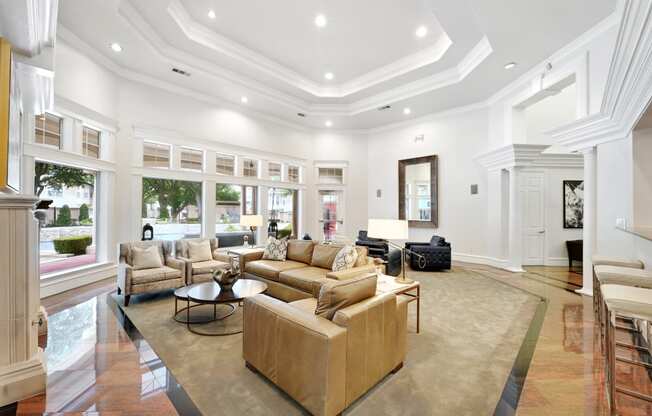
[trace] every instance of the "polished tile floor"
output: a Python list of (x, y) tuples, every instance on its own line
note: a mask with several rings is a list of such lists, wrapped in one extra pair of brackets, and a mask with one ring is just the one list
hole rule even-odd
[[(104, 281), (71, 292), (44, 299), (43, 304), (50, 315), (47, 349), (48, 380), (46, 394), (19, 402), (18, 415), (63, 414), (110, 415), (160, 415), (193, 414), (192, 404), (181, 406), (183, 391), (144, 339), (137, 337), (116, 311), (107, 294), (116, 289), (113, 281)], [(548, 299), (545, 317), (524, 384), (516, 414), (521, 415), (608, 415), (603, 386), (603, 363), (594, 326), (591, 298), (579, 296), (571, 291), (579, 282), (577, 273), (568, 273), (564, 268), (533, 268), (522, 274), (515, 274), (483, 266), (460, 264), (463, 268), (523, 289)], [(652, 390), (649, 374), (644, 368), (618, 365), (619, 382), (649, 394)], [(621, 415), (652, 415), (652, 404), (618, 394)], [(632, 335), (622, 330), (617, 336), (624, 340)], [(621, 357), (638, 353), (627, 350), (619, 351)]]

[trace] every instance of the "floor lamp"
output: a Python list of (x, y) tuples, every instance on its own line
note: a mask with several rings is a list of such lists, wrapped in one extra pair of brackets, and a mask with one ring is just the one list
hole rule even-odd
[(378, 238), (386, 240), (388, 244), (401, 250), (402, 268), (402, 274), (395, 279), (396, 283), (408, 284), (414, 281), (405, 276), (406, 263), (406, 254), (409, 253), (417, 258), (420, 264), (425, 262), (425, 257), (406, 248), (391, 242), (391, 240), (407, 240), (409, 237), (408, 221), (404, 220), (384, 219), (368, 219), (368, 236), (374, 238)]
[[(262, 215), (241, 215), (240, 220), (240, 225), (244, 226), (248, 226), (253, 234), (254, 245), (255, 243), (255, 228), (263, 225), (263, 219)], [(244, 246), (247, 247), (249, 243), (247, 234), (244, 237)]]

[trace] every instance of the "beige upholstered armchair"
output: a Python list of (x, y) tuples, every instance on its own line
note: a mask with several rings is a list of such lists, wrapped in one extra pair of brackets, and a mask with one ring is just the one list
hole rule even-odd
[[(175, 246), (176, 257), (185, 263), (185, 277), (187, 285), (208, 281), (212, 279), (212, 273), (218, 269), (225, 269), (231, 267), (231, 258), (225, 253), (218, 252), (218, 239), (204, 239), (196, 238), (194, 239), (182, 239), (176, 241)], [(210, 252), (199, 258), (193, 256), (190, 245), (207, 242), (210, 246)]]
[[(185, 263), (172, 257), (172, 241), (153, 241), (144, 241), (119, 244), (118, 287), (118, 294), (124, 293), (124, 305), (128, 306), (131, 295), (185, 286)], [(150, 247), (155, 247), (158, 254), (158, 264), (153, 267), (140, 267), (134, 264), (135, 251), (154, 250)]]
[(243, 355), (248, 368), (263, 375), (288, 394), (312, 414), (320, 416), (338, 415), (388, 374), (401, 368), (406, 354), (407, 300), (392, 293), (386, 293), (370, 297), (336, 311), (331, 320), (315, 314), (318, 299), (309, 298), (287, 303), (266, 295), (258, 295), (244, 300)]

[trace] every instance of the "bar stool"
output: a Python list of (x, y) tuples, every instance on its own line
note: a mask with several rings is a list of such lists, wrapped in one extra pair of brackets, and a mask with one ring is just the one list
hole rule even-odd
[(605, 255), (596, 254), (592, 256), (593, 272), (593, 299), (594, 313), (598, 314), (600, 303), (598, 302), (599, 296), (599, 289), (600, 285), (595, 272), (595, 266), (610, 266), (637, 269), (644, 269), (644, 264), (639, 260), (626, 258), (603, 256)]
[(604, 352), (605, 340), (605, 335), (606, 315), (604, 309), (604, 303), (602, 299), (601, 286), (606, 285), (618, 285), (645, 288), (652, 289), (652, 271), (622, 267), (600, 265), (594, 268), (595, 283), (594, 289), (597, 288), (594, 295), (594, 304), (597, 303), (597, 317), (600, 328), (601, 343)]
[(618, 387), (616, 383), (616, 361), (625, 362), (632, 365), (637, 365), (650, 368), (650, 364), (640, 361), (621, 358), (616, 357), (616, 345), (637, 349), (636, 346), (620, 343), (616, 343), (615, 333), (616, 329), (616, 317), (622, 317), (647, 321), (652, 321), (652, 289), (640, 288), (628, 286), (606, 284), (601, 286), (602, 295), (607, 318), (606, 332), (607, 346), (605, 359), (607, 388), (611, 413), (617, 414), (615, 393), (619, 392), (645, 401), (652, 402), (652, 396), (640, 392)]

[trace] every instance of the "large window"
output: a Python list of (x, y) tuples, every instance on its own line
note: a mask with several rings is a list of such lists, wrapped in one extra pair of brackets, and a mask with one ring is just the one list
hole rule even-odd
[(99, 159), (100, 155), (100, 131), (84, 126), (83, 129), (82, 146), (83, 154), (90, 157), (94, 158)]
[(143, 147), (143, 166), (146, 167), (165, 168), (169, 168), (170, 162), (170, 147), (169, 145), (151, 142), (144, 142)]
[(95, 222), (96, 214), (95, 206), (96, 172), (51, 163), (35, 162), (35, 173), (34, 192), (39, 198), (52, 200), (49, 209), (42, 211), (42, 225), (40, 235), (40, 272), (42, 276), (94, 263), (96, 262), (96, 254), (95, 250), (96, 232)]
[(203, 151), (199, 150), (187, 148), (181, 148), (180, 153), (180, 167), (183, 169), (187, 169), (191, 170), (202, 171), (203, 163)]
[(296, 238), (297, 232), (297, 193), (295, 190), (280, 188), (270, 188), (268, 195), (268, 204), (270, 221), (275, 220), (278, 227), (277, 237), (282, 238), (287, 237)]
[(35, 117), (35, 142), (41, 144), (52, 146), (59, 148), (61, 147), (61, 130), (62, 120), (61, 118), (48, 113), (44, 113)]
[(256, 160), (250, 159), (245, 159), (247, 158), (243, 159), (243, 176), (248, 177), (258, 177), (258, 163)]
[(142, 226), (148, 223), (154, 227), (154, 239), (173, 240), (184, 238), (201, 236), (201, 217), (202, 183), (194, 182), (153, 178), (143, 178)]
[(222, 233), (246, 231), (246, 228), (240, 225), (240, 217), (242, 214), (249, 215), (257, 214), (256, 205), (256, 197), (257, 189), (253, 186), (244, 186), (228, 184), (216, 184), (216, 233)]
[(279, 163), (273, 162), (269, 162), (268, 165), (268, 175), (270, 180), (280, 181), (282, 176), (282, 165)]
[(235, 157), (230, 155), (217, 154), (216, 157), (216, 173), (220, 175), (224, 175), (233, 176), (235, 173)]

